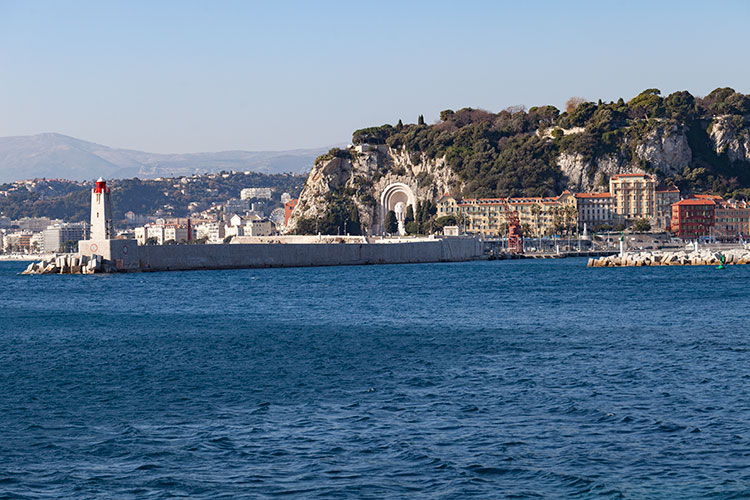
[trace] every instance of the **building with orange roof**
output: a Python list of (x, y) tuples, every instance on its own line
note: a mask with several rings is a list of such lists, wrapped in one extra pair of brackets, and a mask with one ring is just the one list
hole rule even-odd
[(653, 176), (643, 173), (630, 173), (612, 175), (609, 182), (613, 205), (613, 215), (617, 218), (626, 221), (645, 218), (656, 218), (655, 200), (656, 180)]
[(719, 197), (713, 200), (716, 205), (715, 212), (715, 224), (714, 237), (724, 240), (737, 240), (750, 234), (750, 205), (744, 201), (725, 200)]
[(607, 192), (601, 193), (577, 193), (573, 195), (575, 199), (578, 217), (578, 223), (581, 227), (584, 223), (589, 227), (594, 227), (609, 223), (613, 220), (613, 203), (611, 194)]
[(565, 204), (560, 201), (560, 197), (532, 197), (459, 199), (446, 195), (437, 201), (437, 217), (452, 215), (459, 219), (459, 224), (469, 233), (479, 234), (486, 237), (498, 237), (507, 233), (506, 202), (512, 211), (518, 212), (520, 224), (525, 228), (526, 235), (541, 236), (550, 233), (556, 224), (565, 216), (564, 212)]
[(672, 213), (671, 228), (673, 233), (682, 238), (696, 238), (711, 235), (715, 222), (715, 217), (716, 203), (713, 199), (697, 198), (692, 198), (679, 201), (672, 205)]
[(284, 203), (284, 225), (287, 226), (292, 213), (298, 202), (298, 199), (291, 199)]

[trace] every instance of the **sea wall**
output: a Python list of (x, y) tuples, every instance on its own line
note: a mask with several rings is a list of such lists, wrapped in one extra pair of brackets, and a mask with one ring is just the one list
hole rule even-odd
[(413, 241), (384, 241), (376, 243), (311, 243), (180, 245), (154, 245), (138, 246), (134, 240), (124, 240), (80, 241), (78, 254), (89, 259), (96, 255), (102, 256), (106, 265), (104, 269), (121, 272), (245, 268), (327, 266), (343, 265), (388, 264), (467, 261), (481, 258), (483, 254), (481, 241), (474, 238), (442, 238)]
[(629, 267), (652, 266), (719, 265), (723, 263), (728, 265), (743, 264), (750, 264), (750, 249), (738, 248), (719, 252), (706, 249), (695, 251), (675, 251), (627, 252), (622, 255), (615, 255), (588, 260), (588, 267)]

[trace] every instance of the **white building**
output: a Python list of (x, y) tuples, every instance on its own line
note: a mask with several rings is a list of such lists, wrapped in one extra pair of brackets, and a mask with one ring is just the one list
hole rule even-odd
[(135, 229), (135, 237), (139, 245), (144, 245), (151, 238), (159, 245), (169, 241), (180, 242), (191, 240), (193, 236), (188, 233), (193, 229), (189, 229), (187, 225), (179, 224), (174, 224), (156, 223), (136, 228)]
[(196, 226), (196, 235), (197, 239), (207, 238), (208, 243), (222, 243), (226, 235), (226, 229), (225, 224), (218, 222), (205, 222)]
[(270, 220), (266, 219), (259, 219), (255, 220), (251, 220), (247, 221), (244, 227), (244, 236), (269, 236), (273, 234), (274, 230), (273, 225)]
[(245, 188), (241, 190), (241, 199), (246, 200), (255, 198), (272, 199), (272, 192), (271, 188), (250, 187), (252, 188)]
[(44, 230), (51, 225), (62, 223), (63, 221), (59, 219), (51, 219), (47, 217), (26, 217), (13, 221), (12, 220), (12, 225), (16, 225), (20, 231), (24, 231), (39, 232)]
[(36, 232), (31, 236), (30, 243), (30, 251), (35, 252), (44, 252), (44, 232)]
[(75, 249), (77, 249), (77, 241), (88, 239), (88, 224), (84, 222), (79, 223), (65, 223), (52, 225), (48, 227), (41, 233), (43, 242), (41, 246), (40, 251), (49, 253), (54, 252), (58, 252), (65, 243), (70, 242), (76, 242)]

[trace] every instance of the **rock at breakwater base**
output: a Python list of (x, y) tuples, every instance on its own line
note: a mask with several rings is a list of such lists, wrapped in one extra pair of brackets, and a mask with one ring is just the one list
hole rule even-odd
[(67, 254), (69, 255), (58, 256), (39, 262), (32, 262), (21, 274), (27, 275), (34, 274), (91, 274), (105, 272), (109, 266), (107, 262), (99, 255), (94, 255), (90, 258), (84, 255)]
[(660, 251), (632, 253), (628, 252), (623, 255), (615, 255), (589, 259), (587, 267), (629, 267), (652, 266), (663, 266), (720, 265), (724, 257), (724, 264), (750, 264), (750, 249), (738, 248), (721, 252), (717, 252), (707, 249), (695, 251)]

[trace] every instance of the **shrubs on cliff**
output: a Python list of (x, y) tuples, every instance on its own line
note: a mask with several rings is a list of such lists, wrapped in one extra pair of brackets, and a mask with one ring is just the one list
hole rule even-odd
[(314, 163), (316, 165), (321, 162), (328, 161), (334, 158), (339, 158), (351, 160), (354, 159), (354, 152), (348, 149), (333, 148), (329, 150), (329, 152), (324, 154), (317, 157)]
[[(581, 98), (571, 99), (564, 113), (553, 106), (532, 107), (527, 111), (522, 107), (509, 108), (498, 113), (469, 108), (442, 111), (438, 122), (432, 125), (400, 123), (397, 127), (386, 125), (358, 130), (353, 135), (353, 143), (386, 144), (395, 149), (404, 148), (417, 159), (422, 155), (429, 159), (444, 155), (449, 164), (466, 184), (465, 196), (532, 196), (558, 194), (566, 180), (555, 162), (560, 153), (576, 154), (591, 163), (606, 155), (616, 155), (626, 163), (634, 163), (636, 146), (644, 142), (655, 129), (676, 127), (688, 131), (695, 128), (704, 129), (715, 115), (732, 114), (739, 116), (750, 114), (750, 96), (739, 93), (730, 88), (718, 88), (703, 98), (696, 98), (686, 91), (677, 91), (663, 98), (659, 89), (651, 88), (640, 93), (629, 101), (587, 102)], [(699, 154), (691, 168), (705, 168), (711, 184), (730, 186), (738, 168), (727, 164), (715, 154)], [(746, 180), (739, 176), (739, 184), (750, 188), (750, 177)], [(649, 170), (648, 163), (639, 161), (637, 166)]]
[(322, 216), (315, 218), (302, 218), (298, 220), (296, 227), (295, 234), (305, 235), (306, 234), (325, 234), (329, 235), (338, 234), (344, 234), (359, 235), (363, 233), (363, 229), (360, 222), (359, 212), (351, 197), (341, 193), (333, 193), (329, 197), (326, 203), (326, 211)]

